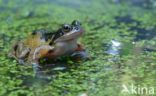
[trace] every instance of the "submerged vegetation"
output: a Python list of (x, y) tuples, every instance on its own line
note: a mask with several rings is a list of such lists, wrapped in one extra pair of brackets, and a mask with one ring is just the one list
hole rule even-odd
[[(156, 2), (153, 0), (131, 0), (131, 2), (127, 0), (74, 0), (76, 1), (70, 0), (0, 0), (0, 20), (1, 18), (0, 27), (0, 92), (0, 96), (96, 96), (143, 96), (150, 95), (145, 93), (141, 95), (137, 94), (130, 94), (121, 92), (123, 84), (128, 85), (133, 84), (137, 86), (143, 86), (152, 87), (156, 88), (156, 69), (155, 71), (156, 63), (156, 17), (155, 19), (156, 13), (155, 8)], [(86, 48), (91, 57), (91, 60), (84, 61), (76, 63), (71, 61), (66, 58), (63, 60), (63, 64), (57, 65), (56, 68), (51, 68), (53, 79), (52, 77), (48, 81), (37, 79), (34, 76), (33, 71), (31, 66), (21, 66), (14, 60), (7, 57), (8, 52), (14, 42), (21, 39), (25, 38), (28, 34), (34, 30), (39, 29), (46, 29), (50, 31), (53, 31), (59, 28), (59, 26), (65, 23), (69, 23), (76, 19), (80, 20), (85, 31), (85, 35), (80, 40)], [(109, 54), (110, 50), (120, 51), (117, 54)], [(118, 48), (113, 44), (119, 44)], [(117, 41), (112, 44), (112, 40)], [(155, 96), (156, 93), (151, 95), (152, 96)]]

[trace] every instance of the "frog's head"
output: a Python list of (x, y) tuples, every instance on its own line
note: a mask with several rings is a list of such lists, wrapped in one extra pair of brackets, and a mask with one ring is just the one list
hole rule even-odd
[(84, 32), (84, 31), (81, 27), (81, 25), (79, 21), (74, 20), (71, 24), (64, 24), (61, 29), (61, 30), (63, 34), (63, 35), (56, 39), (55, 42), (69, 41), (72, 40), (76, 39), (80, 37), (81, 37)]

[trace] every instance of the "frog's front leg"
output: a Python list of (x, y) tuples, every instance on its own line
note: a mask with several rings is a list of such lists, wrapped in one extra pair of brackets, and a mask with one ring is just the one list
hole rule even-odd
[(75, 50), (71, 55), (72, 59), (76, 61), (78, 61), (85, 60), (89, 58), (89, 56), (85, 49), (84, 48), (81, 44), (77, 44), (77, 48)]
[[(32, 61), (31, 60), (32, 68), (33, 68), (33, 71), (36, 78), (42, 79), (46, 77), (43, 77), (44, 76), (42, 71), (42, 66), (40, 66), (39, 58), (40, 59), (40, 54), (38, 50), (36, 51), (36, 49), (33, 55), (33, 57), (32, 57)], [(38, 51), (38, 52), (37, 52)]]
[(38, 59), (36, 62), (32, 62), (32, 65), (35, 77), (38, 79), (43, 79), (48, 80), (49, 78), (49, 76), (44, 73), (43, 70), (42, 66), (40, 66), (39, 61), (38, 63)]
[(42, 79), (48, 79), (49, 77), (45, 75), (42, 69), (43, 66), (40, 66), (40, 62), (39, 62), (41, 58), (47, 57), (48, 53), (52, 50), (53, 50), (53, 47), (52, 47), (48, 45), (44, 45), (37, 47), (34, 52), (33, 54), (32, 61), (32, 66), (36, 77)]
[(35, 76), (38, 77), (41, 75), (41, 66), (38, 65), (40, 64), (36, 62), (32, 62), (32, 66)]

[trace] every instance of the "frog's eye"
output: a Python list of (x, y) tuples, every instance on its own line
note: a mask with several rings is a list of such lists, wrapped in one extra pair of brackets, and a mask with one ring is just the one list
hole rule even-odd
[(66, 24), (63, 26), (63, 31), (65, 32), (69, 32), (71, 30), (71, 26)]

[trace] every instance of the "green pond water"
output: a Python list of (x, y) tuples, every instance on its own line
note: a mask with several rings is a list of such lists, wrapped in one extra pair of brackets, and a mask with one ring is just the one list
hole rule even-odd
[[(156, 36), (156, 2), (152, 0), (85, 0), (0, 0), (0, 96), (156, 96)], [(45, 29), (49, 31), (57, 30), (59, 26), (65, 23), (70, 23), (74, 20), (80, 20), (85, 31), (84, 36), (79, 40), (83, 43), (91, 58), (90, 60), (84, 61), (77, 63), (71, 61), (67, 58), (60, 64), (59, 64), (53, 68), (49, 68), (52, 78), (45, 80), (35, 78), (33, 71), (31, 66), (20, 66), (16, 60), (7, 57), (8, 52), (11, 48), (11, 45), (18, 40), (22, 40), (30, 33), (34, 30), (41, 29)], [(121, 92), (126, 86), (130, 92)], [(135, 91), (130, 87), (137, 87)], [(141, 88), (146, 87), (142, 93)]]

